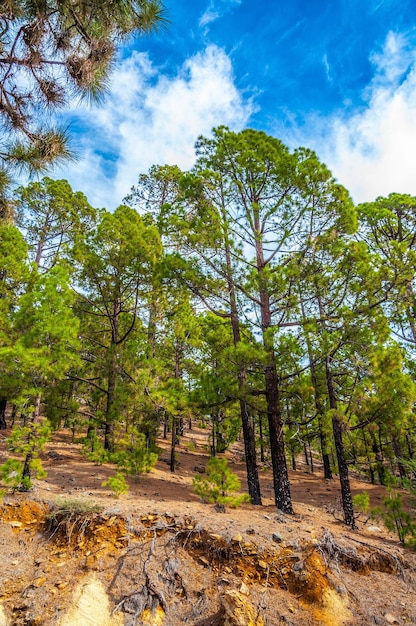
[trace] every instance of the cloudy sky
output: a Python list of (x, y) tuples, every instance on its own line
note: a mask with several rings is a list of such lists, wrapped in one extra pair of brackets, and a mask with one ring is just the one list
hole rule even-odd
[(94, 206), (114, 209), (142, 174), (153, 164), (176, 164), (185, 169), (192, 166), (194, 159), (194, 143), (199, 134), (208, 135), (214, 126), (226, 125), (235, 130), (252, 127), (276, 136), (292, 148), (302, 145), (312, 148), (350, 192), (355, 202), (369, 201), (394, 191), (416, 195), (416, 2), (409, 0), (165, 0), (169, 25), (156, 35), (138, 38), (121, 50), (108, 95), (103, 106), (68, 110), (65, 120), (72, 130), (74, 146), (80, 157), (77, 163), (61, 169), (54, 174), (69, 180), (74, 190), (83, 191)]

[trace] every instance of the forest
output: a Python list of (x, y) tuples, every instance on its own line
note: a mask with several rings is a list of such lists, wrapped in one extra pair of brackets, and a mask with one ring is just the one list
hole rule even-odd
[(155, 166), (143, 175), (114, 213), (91, 207), (82, 192), (74, 192), (66, 181), (47, 177), (14, 190), (11, 215), (1, 221), (1, 264), (0, 425), (6, 429), (5, 405), (12, 405), (10, 445), (22, 458), (9, 460), (0, 469), (4, 481), (12, 474), (15, 484), (29, 488), (31, 478), (39, 469), (38, 453), (45, 441), (60, 427), (70, 428), (74, 435), (84, 434), (85, 448), (98, 459), (117, 462), (127, 475), (137, 475), (154, 462), (159, 429), (171, 438), (171, 471), (175, 472), (175, 444), (188, 423), (198, 419), (210, 429), (211, 455), (221, 453), (242, 433), (251, 503), (261, 505), (257, 459), (271, 458), (276, 507), (289, 514), (292, 510), (287, 463), (296, 468), (296, 455), (320, 451), (326, 479), (338, 474), (346, 524), (355, 525), (349, 481), (350, 467), (385, 485), (391, 474), (406, 478), (412, 471), (415, 443), (414, 428), (416, 312), (414, 273), (416, 249), (415, 197), (397, 194), (355, 207), (346, 191), (308, 148), (291, 151), (277, 139), (250, 128), (238, 133), (219, 126), (210, 138), (199, 138), (195, 166), (187, 173), (174, 166)]
[[(19, 62), (9, 52), (1, 88), (2, 114), (12, 137), (19, 133), (24, 139), (2, 148), (0, 244), (0, 429), (11, 429), (7, 445), (16, 454), (0, 467), (1, 482), (26, 491), (43, 471), (39, 456), (43, 446), (60, 427), (70, 428), (74, 437), (82, 437), (86, 454), (100, 462), (116, 462), (124, 476), (136, 477), (156, 463), (158, 434), (171, 440), (170, 469), (175, 472), (176, 447), (183, 431), (197, 421), (210, 431), (210, 455), (221, 454), (240, 436), (244, 443), (249, 498), (253, 505), (262, 505), (258, 463), (271, 459), (275, 506), (285, 514), (293, 514), (288, 467), (294, 468), (301, 453), (311, 462), (320, 454), (326, 479), (339, 478), (345, 524), (355, 527), (355, 515), (349, 480), (351, 469), (384, 486), (398, 479), (403, 486), (414, 477), (416, 445), (415, 417), (416, 331), (416, 198), (398, 192), (355, 207), (347, 191), (309, 148), (291, 150), (278, 139), (250, 128), (237, 132), (221, 125), (195, 143), (195, 165), (187, 172), (172, 165), (156, 164), (146, 173), (137, 173), (137, 182), (114, 212), (91, 206), (83, 193), (48, 175), (49, 164), (69, 155), (63, 132), (33, 128), (41, 101), (59, 107), (65, 95), (47, 74), (52, 60), (39, 61), (46, 29), (35, 30), (31, 21), (20, 31), (12, 30), (17, 8), (1, 17), (10, 27), (14, 54), (26, 46), (32, 55)], [(113, 54), (114, 18), (119, 39), (138, 28), (147, 31), (160, 19), (158, 2), (149, 2), (149, 23), (114, 13), (118, 2), (112, 2), (111, 24), (100, 14), (102, 30), (98, 38), (82, 24), (72, 42), (71, 2), (62, 2), (63, 20), (57, 25), (49, 14), (41, 24), (51, 26), (58, 54), (66, 56), (67, 79), (80, 91), (99, 92)], [(38, 103), (10, 87), (14, 67), (31, 67)], [(47, 175), (20, 186), (10, 185), (9, 164)]]

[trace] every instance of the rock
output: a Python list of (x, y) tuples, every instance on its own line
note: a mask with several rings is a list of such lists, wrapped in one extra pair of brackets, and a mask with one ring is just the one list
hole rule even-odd
[(242, 583), (239, 590), (240, 593), (246, 596), (249, 596), (250, 594), (250, 592), (248, 587), (243, 581)]
[(268, 566), (266, 562), (262, 560), (259, 560), (258, 562), (258, 566), (262, 569), (267, 569), (268, 567)]
[(262, 618), (258, 616), (256, 611), (246, 598), (239, 592), (235, 590), (231, 590), (226, 592), (222, 598), (222, 603), (225, 614), (225, 618), (223, 622), (223, 626), (264, 626), (264, 622)]
[(241, 543), (243, 538), (242, 537), (242, 536), (239, 532), (232, 537), (232, 542), (237, 543)]
[(216, 503), (214, 506), (214, 510), (219, 513), (225, 513), (225, 508), (224, 504)]
[(196, 471), (198, 473), (204, 474), (206, 471), (205, 466), (201, 465), (195, 465), (194, 467), (194, 471)]
[(372, 525), (371, 525), (367, 527), (367, 531), (370, 533), (378, 533), (382, 532), (382, 529), (376, 526)]
[(298, 561), (294, 563), (292, 567), (292, 571), (296, 572), (300, 572), (304, 570), (305, 566), (305, 565), (304, 561)]
[(276, 533), (273, 533), (272, 536), (272, 541), (274, 541), (276, 543), (280, 543), (282, 542), (282, 538), (280, 534)]
[(213, 533), (210, 533), (210, 538), (217, 541), (222, 541), (223, 537), (221, 535)]
[(384, 616), (384, 620), (385, 619), (387, 623), (392, 624), (394, 624), (399, 623), (397, 619), (391, 614), (390, 613), (386, 613)]
[(246, 530), (246, 534), (250, 535), (254, 535), (255, 534), (255, 530), (251, 528), (250, 528)]

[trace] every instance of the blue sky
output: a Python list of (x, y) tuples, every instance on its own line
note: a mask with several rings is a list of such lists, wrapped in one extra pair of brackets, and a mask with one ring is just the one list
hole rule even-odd
[(77, 163), (60, 169), (55, 175), (69, 180), (74, 189), (83, 191), (93, 205), (114, 210), (141, 174), (154, 164), (174, 163), (185, 169), (191, 167), (194, 159), (194, 143), (199, 134), (208, 135), (213, 126), (224, 124), (236, 130), (251, 126), (276, 136), (292, 148), (302, 145), (312, 148), (349, 190), (356, 202), (369, 201), (394, 191), (416, 195), (416, 3), (412, 0), (195, 0), (165, 0), (170, 24), (155, 35), (138, 38), (122, 49), (105, 104), (88, 108), (74, 106), (63, 116), (72, 129), (80, 159)]

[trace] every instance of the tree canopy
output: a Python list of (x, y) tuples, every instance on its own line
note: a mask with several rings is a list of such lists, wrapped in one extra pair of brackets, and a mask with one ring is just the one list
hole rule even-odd
[(31, 172), (43, 171), (53, 163), (73, 156), (68, 144), (68, 132), (51, 121), (51, 115), (74, 99), (99, 98), (103, 96), (114, 64), (117, 45), (133, 34), (151, 32), (164, 22), (164, 9), (160, 0), (108, 0), (104, 1), (70, 0), (5, 0), (0, 8), (0, 130), (2, 137), (0, 148), (0, 193), (8, 182), (7, 172), (23, 168)]

